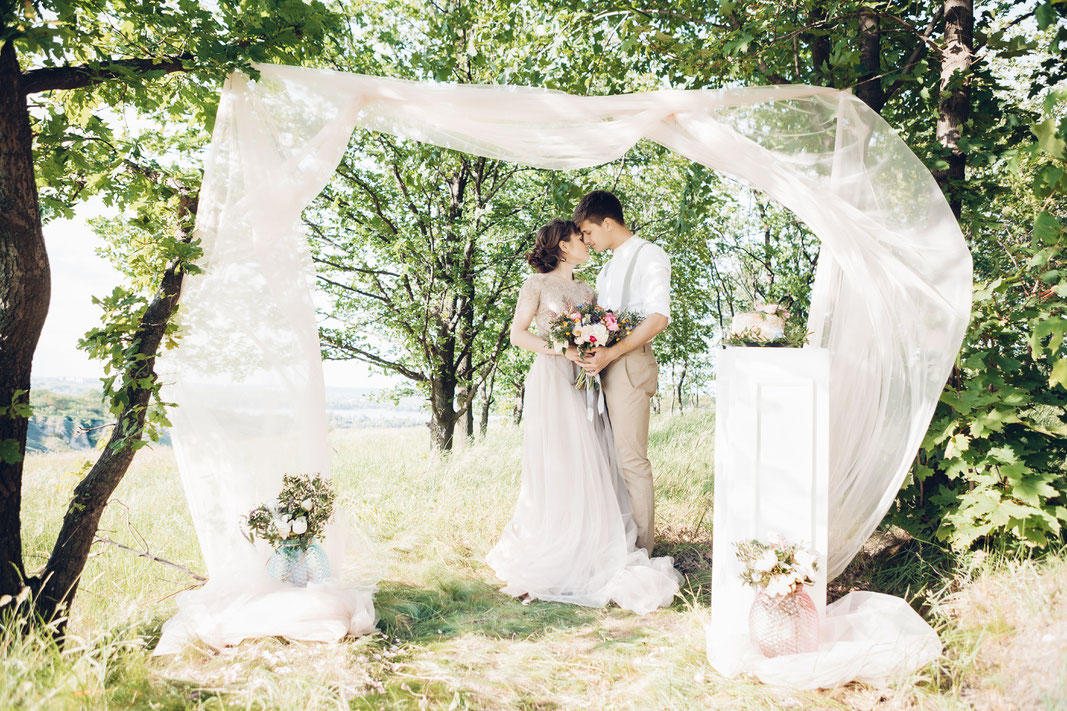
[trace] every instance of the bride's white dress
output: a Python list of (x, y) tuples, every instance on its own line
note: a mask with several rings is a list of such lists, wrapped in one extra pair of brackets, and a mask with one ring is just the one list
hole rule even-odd
[[(565, 357), (538, 355), (527, 378), (524, 405), (524, 434), (521, 483), (516, 511), (486, 560), (505, 584), (502, 590), (511, 595), (590, 606), (603, 606), (612, 601), (640, 615), (670, 604), (683, 580), (669, 557), (650, 558), (646, 550), (634, 547), (637, 534), (628, 495), (615, 458), (609, 419), (595, 410), (589, 419), (586, 394), (572, 387), (579, 368)], [(536, 321), (539, 333), (547, 333), (549, 322), (566, 307), (589, 302), (596, 296), (587, 284), (538, 273), (525, 281), (519, 296), (520, 307), (536, 304)]]

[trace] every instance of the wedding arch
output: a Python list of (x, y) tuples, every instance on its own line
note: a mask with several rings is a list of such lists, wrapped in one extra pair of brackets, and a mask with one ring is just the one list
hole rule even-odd
[[(242, 514), (276, 493), (284, 472), (329, 471), (324, 389), (314, 304), (314, 274), (300, 214), (328, 182), (357, 126), (473, 154), (546, 169), (577, 169), (622, 157), (639, 139), (649, 139), (709, 168), (736, 177), (788, 207), (822, 240), (809, 321), (814, 343), (831, 351), (829, 578), (842, 572), (890, 507), (921, 442), (964, 335), (970, 312), (972, 262), (959, 227), (933, 177), (886, 121), (848, 91), (808, 86), (775, 86), (586, 97), (527, 87), (433, 84), (278, 65), (259, 65), (257, 81), (237, 72), (225, 83), (206, 161), (196, 228), (204, 250), (203, 273), (186, 277), (182, 298), (180, 346), (164, 360), (177, 460), (210, 580), (203, 589), (182, 595), (179, 615), (169, 624), (159, 648), (172, 650), (187, 636), (213, 630), (228, 640), (265, 633), (309, 639), (334, 638), (374, 623), (368, 597), (356, 599), (354, 590), (317, 588), (263, 605), (255, 596), (265, 553), (250, 546), (239, 528)], [(217, 632), (221, 615), (236, 632)], [(271, 614), (284, 604), (287, 622)]]

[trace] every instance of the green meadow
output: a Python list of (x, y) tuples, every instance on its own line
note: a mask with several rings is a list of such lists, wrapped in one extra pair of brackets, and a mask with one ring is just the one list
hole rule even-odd
[[(649, 449), (657, 477), (658, 555), (674, 555), (688, 582), (672, 607), (640, 618), (615, 608), (587, 609), (540, 601), (525, 605), (502, 594), (483, 559), (512, 510), (518, 487), (521, 432), (510, 424), (493, 425), (486, 438), (465, 444), (449, 456), (433, 455), (425, 429), (343, 430), (333, 432), (334, 476), (345, 507), (376, 542), (365, 547), (364, 568), (379, 571), (376, 598), (378, 633), (333, 644), (291, 643), (278, 639), (251, 641), (220, 653), (193, 647), (173, 659), (150, 656), (163, 622), (175, 612), (174, 595), (199, 583), (190, 573), (103, 541), (94, 547), (71, 617), (69, 642), (59, 649), (44, 635), (0, 637), (0, 707), (23, 709), (949, 709), (1054, 709), (1067, 707), (1067, 553), (1035, 559), (982, 551), (955, 553), (892, 531), (880, 531), (831, 590), (832, 598), (852, 589), (872, 589), (906, 597), (938, 630), (947, 649), (939, 662), (879, 689), (857, 684), (829, 691), (796, 692), (768, 687), (750, 679), (723, 679), (706, 664), (704, 626), (709, 614), (713, 413), (701, 410), (683, 415), (654, 417)], [(170, 448), (143, 450), (109, 505), (100, 537), (202, 574), (204, 570)], [(24, 491), (24, 535), (28, 567), (42, 564), (53, 542), (64, 507), (88, 459), (85, 452), (29, 456)]]

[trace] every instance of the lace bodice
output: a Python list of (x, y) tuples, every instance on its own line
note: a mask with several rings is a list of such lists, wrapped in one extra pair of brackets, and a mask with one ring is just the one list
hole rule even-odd
[(540, 335), (545, 336), (548, 332), (551, 321), (566, 308), (595, 301), (596, 297), (595, 291), (587, 284), (576, 279), (568, 280), (555, 275), (537, 273), (527, 278), (520, 290), (516, 310), (519, 311), (531, 308), (535, 310), (534, 322)]

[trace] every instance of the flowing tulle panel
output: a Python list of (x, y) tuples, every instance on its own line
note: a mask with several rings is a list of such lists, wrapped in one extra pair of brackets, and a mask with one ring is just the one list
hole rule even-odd
[(610, 423), (595, 409), (595, 402), (572, 386), (578, 371), (572, 363), (561, 357), (540, 355), (534, 360), (525, 389), (522, 473), (516, 510), (487, 560), (505, 586), (504, 591), (514, 595), (527, 594), (537, 599), (600, 607), (611, 601), (642, 614), (671, 603), (681, 581), (669, 558), (650, 559), (643, 549), (635, 550), (636, 531), (629, 500), (614, 457)]
[[(330, 130), (343, 104), (310, 91), (268, 93), (268, 97), (286, 95), (284, 111), (256, 93), (224, 91), (206, 164), (197, 222), (204, 273), (186, 278), (180, 308), (181, 347), (161, 361), (165, 397), (178, 405), (171, 413), (176, 457), (210, 581), (203, 588), (178, 596), (179, 614), (165, 626), (157, 653), (177, 652), (188, 641), (231, 644), (252, 636), (285, 635), (297, 639), (321, 639), (326, 630), (341, 631), (332, 638), (373, 630), (371, 575), (302, 589), (282, 587), (267, 576), (266, 562), (271, 552), (265, 545), (250, 545), (242, 528), (243, 517), (254, 507), (277, 496), (284, 473), (329, 473), (324, 390), (312, 293), (315, 274), (299, 222), (300, 210), (319, 191), (334, 166), (307, 165), (305, 148), (321, 154), (330, 136), (342, 151), (346, 143)], [(335, 524), (323, 540), (335, 572), (349, 571), (345, 549), (354, 532)], [(372, 554), (363, 543), (349, 547), (348, 556)]]
[(356, 125), (467, 152), (543, 168), (570, 169), (603, 163), (622, 156), (638, 139), (649, 138), (709, 168), (739, 177), (794, 211), (823, 242), (809, 322), (817, 343), (831, 350), (831, 476), (829, 576), (842, 571), (884, 515), (907, 473), (962, 341), (970, 309), (971, 260), (961, 233), (934, 179), (887, 123), (850, 93), (820, 87), (784, 86), (582, 97), (523, 87), (430, 84), (294, 67), (259, 64), (257, 81), (236, 73), (227, 81), (207, 158), (197, 229), (205, 249), (203, 274), (187, 277), (182, 302), (182, 343), (166, 360), (179, 464), (208, 570), (213, 579), (262, 556), (241, 539), (234, 517), (272, 490), (285, 470), (325, 470), (327, 465), (321, 365), (311, 292), (314, 277), (299, 214), (329, 179)]

